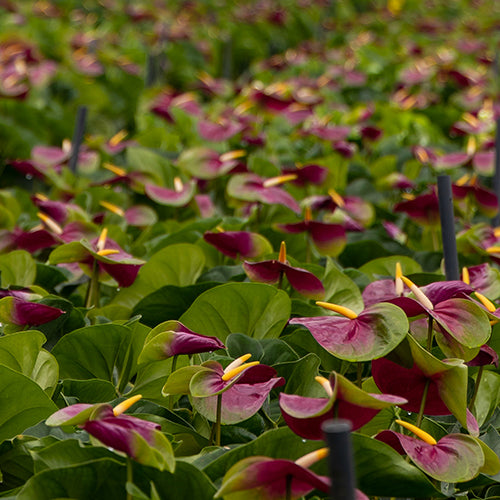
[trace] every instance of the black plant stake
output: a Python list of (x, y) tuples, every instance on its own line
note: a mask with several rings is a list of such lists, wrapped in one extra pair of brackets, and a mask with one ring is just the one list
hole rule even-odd
[(440, 175), (437, 180), (438, 190), (439, 209), (440, 215), (442, 240), (446, 280), (459, 280), (459, 272), (457, 251), (455, 233), (455, 229), (453, 205), (452, 197), (451, 180), (449, 175)]
[(77, 168), (79, 152), (83, 139), (83, 137), (85, 130), (87, 111), (87, 106), (79, 106), (75, 122), (75, 126), (72, 141), (71, 153), (69, 161), (69, 166), (71, 171), (75, 173)]
[(330, 450), (329, 459), (329, 465), (331, 480), (331, 500), (355, 500), (355, 481), (354, 464), (351, 437), (352, 426), (350, 421), (343, 419), (333, 419), (325, 422), (322, 427), (326, 441)]

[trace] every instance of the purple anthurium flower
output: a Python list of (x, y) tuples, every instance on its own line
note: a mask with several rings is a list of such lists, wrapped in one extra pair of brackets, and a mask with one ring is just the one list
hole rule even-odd
[(296, 179), (293, 180), (292, 183), (301, 186), (308, 184), (319, 185), (323, 184), (327, 177), (329, 172), (327, 168), (319, 165), (313, 164), (306, 164), (308, 165), (297, 166), (297, 168), (286, 168), (282, 170), (283, 175), (288, 175), (292, 174), (296, 175)]
[(170, 122), (174, 122), (174, 118), (170, 110), (172, 108), (178, 107), (187, 113), (196, 116), (200, 116), (202, 112), (197, 102), (193, 93), (187, 93), (179, 94), (164, 92), (155, 100), (151, 109), (152, 112)]
[[(151, 208), (145, 205), (135, 205), (125, 210), (112, 203), (103, 200), (98, 203), (111, 212), (124, 218), (129, 226), (144, 227), (150, 226), (156, 223), (158, 219), (156, 212)], [(105, 214), (98, 214), (101, 215), (94, 219), (95, 222), (100, 222), (101, 224)]]
[(181, 154), (177, 162), (177, 166), (182, 170), (188, 172), (188, 174), (198, 179), (210, 180), (231, 173), (245, 171), (246, 167), (242, 164), (240, 159), (247, 153), (243, 150), (237, 150), (231, 151), (221, 154), (211, 149), (204, 147), (199, 147), (186, 150)]
[(344, 248), (347, 241), (345, 229), (342, 225), (312, 220), (311, 211), (310, 207), (306, 207), (305, 217), (303, 222), (284, 224), (277, 224), (276, 227), (281, 231), (292, 234), (306, 232), (310, 237), (315, 247), (321, 255), (338, 256)]
[(3, 292), (0, 301), (0, 321), (3, 323), (8, 323), (20, 326), (36, 326), (47, 323), (58, 318), (60, 316), (66, 312), (58, 308), (30, 301), (26, 298), (15, 294), (15, 292), (8, 293), (6, 297)]
[(189, 329), (177, 320), (170, 320), (159, 325), (151, 331), (145, 340), (143, 349), (139, 357), (139, 363), (164, 359), (182, 354), (188, 355), (205, 352), (211, 352), (216, 350), (225, 348), (224, 344), (217, 338), (196, 333)]
[(244, 124), (222, 118), (215, 122), (207, 121), (203, 120), (198, 123), (198, 132), (203, 139), (213, 142), (222, 142), (230, 139), (244, 130)]
[(277, 283), (280, 285), (285, 275), (292, 288), (309, 298), (322, 298), (325, 292), (324, 287), (320, 280), (310, 272), (301, 268), (291, 266), (286, 259), (286, 244), (282, 242), (278, 259), (268, 260), (257, 262), (252, 262), (244, 261), (243, 267), (250, 280), (259, 282), (272, 284)]
[(437, 324), (436, 337), (439, 346), (447, 356), (455, 357), (459, 354), (467, 361), (476, 355), (480, 346), (487, 342), (491, 333), (491, 326), (487, 315), (480, 306), (467, 298), (461, 298), (466, 294), (471, 293), (471, 287), (461, 281), (436, 282), (421, 288), (417, 287), (407, 278), (403, 276), (403, 280), (415, 295), (415, 299), (407, 297), (397, 297), (388, 301), (402, 308), (410, 318), (422, 314), (426, 314)]
[(394, 349), (405, 337), (409, 327), (407, 318), (403, 310), (398, 307), (388, 303), (380, 303), (369, 306), (358, 314), (347, 307), (321, 302), (316, 304), (341, 315), (339, 316), (325, 316), (294, 318), (290, 320), (290, 324), (299, 324), (305, 326), (320, 345), (334, 356), (350, 361), (367, 361), (384, 356)]
[(256, 174), (250, 173), (232, 175), (227, 185), (227, 191), (229, 195), (237, 199), (250, 202), (258, 202), (266, 204), (278, 204), (286, 206), (295, 212), (300, 214), (301, 210), (297, 202), (289, 193), (278, 187), (281, 183), (295, 179), (295, 176), (279, 176), (274, 178), (264, 179)]
[(316, 377), (316, 381), (322, 385), (326, 393), (326, 397), (316, 398), (281, 393), (279, 397), (280, 408), (284, 419), (287, 424), (294, 433), (306, 439), (320, 440), (324, 438), (322, 427), (323, 422), (333, 418), (340, 418), (350, 420), (355, 431), (367, 423), (382, 409), (395, 405), (401, 405), (407, 403), (406, 399), (388, 394), (371, 394), (364, 391), (338, 373), (332, 372), (329, 379), (322, 377)]
[(104, 228), (99, 238), (93, 238), (90, 242), (85, 240), (79, 241), (74, 241), (60, 246), (52, 251), (49, 257), (50, 264), (73, 263), (78, 263), (83, 270), (91, 277), (95, 262), (99, 270), (110, 276), (118, 282), (119, 286), (124, 287), (130, 286), (135, 280), (140, 268), (145, 262), (135, 258), (126, 252), (114, 241), (107, 238), (107, 228)]
[(450, 434), (443, 437), (438, 442), (426, 432), (407, 422), (396, 420), (398, 424), (415, 433), (417, 438), (389, 430), (377, 434), (376, 439), (386, 443), (396, 449), (400, 454), (407, 455), (414, 463), (418, 467), (434, 479), (451, 483), (469, 481), (478, 475), (482, 470), (485, 464), (485, 456), (482, 446), (474, 437), (464, 434)]
[(330, 125), (325, 125), (317, 124), (309, 127), (306, 132), (319, 138), (327, 141), (336, 142), (345, 140), (347, 138), (351, 131), (350, 127), (346, 126)]
[(439, 224), (439, 210), (438, 197), (433, 189), (431, 192), (420, 195), (396, 204), (393, 209), (396, 212), (403, 212), (418, 223), (427, 226), (435, 226)]
[[(462, 278), (465, 283), (469, 284), (476, 291), (478, 291), (486, 296), (496, 299), (500, 294), (500, 289), (499, 280), (500, 276), (498, 270), (487, 263), (477, 265), (463, 268), (462, 273)], [(464, 276), (466, 272), (467, 277)]]
[(461, 201), (464, 200), (466, 204), (464, 210), (468, 210), (467, 201), (471, 199), (475, 201), (480, 211), (489, 217), (495, 216), (498, 211), (498, 200), (495, 192), (479, 185), (476, 175), (472, 177), (466, 175), (452, 185), (452, 190), (454, 198)]
[(159, 424), (128, 415), (122, 413), (140, 399), (142, 395), (137, 395), (126, 400), (113, 408), (110, 404), (104, 403), (92, 405), (88, 404), (75, 404), (57, 411), (46, 420), (46, 426), (77, 426), (83, 429), (106, 446), (123, 453), (142, 464), (173, 472), (175, 465), (175, 460), (170, 442), (162, 432)]
[(170, 375), (162, 391), (163, 395), (186, 393), (190, 395), (193, 407), (208, 420), (214, 422), (218, 420), (218, 408), (220, 403), (220, 422), (224, 424), (231, 424), (243, 421), (255, 414), (260, 408), (273, 388), (284, 385), (284, 378), (275, 376), (277, 372), (271, 367), (254, 362), (244, 363), (252, 356), (248, 354), (235, 360), (224, 369), (220, 363), (213, 361), (208, 361), (199, 366), (190, 366), (181, 368)]
[(120, 130), (104, 144), (102, 145), (102, 149), (109, 155), (114, 155), (118, 154), (126, 149), (127, 147), (132, 146), (138, 144), (133, 140), (125, 140), (128, 134), (125, 130)]
[(226, 231), (223, 230), (215, 232), (206, 232), (203, 237), (206, 242), (213, 246), (223, 254), (233, 259), (238, 259), (242, 258), (247, 259), (257, 258), (261, 255), (272, 252), (272, 248), (269, 242), (261, 234), (245, 231)]
[(192, 179), (184, 184), (179, 177), (174, 178), (174, 189), (167, 188), (158, 186), (147, 182), (144, 187), (145, 193), (150, 199), (161, 205), (180, 207), (187, 205), (190, 202), (194, 195), (195, 189), (195, 183)]
[(481, 346), (478, 354), (473, 359), (466, 363), (468, 367), (469, 366), (481, 366), (492, 365), (498, 368), (499, 364), (499, 357), (496, 351), (487, 345), (486, 345)]
[[(296, 500), (316, 489), (328, 493), (330, 489), (330, 477), (320, 476), (309, 470), (310, 466), (328, 455), (328, 448), (321, 448), (295, 461), (259, 456), (248, 457), (234, 464), (225, 475), (221, 486), (213, 498), (220, 498), (231, 499), (234, 492), (240, 498), (242, 494), (246, 494), (250, 497), (265, 500)], [(356, 496), (356, 500), (367, 497)]]
[(467, 367), (461, 359), (449, 359), (439, 360), (417, 343), (411, 336), (407, 337), (411, 358), (410, 366), (405, 366), (387, 358), (381, 358), (372, 361), (372, 375), (377, 386), (383, 393), (394, 394), (407, 399), (408, 403), (401, 405), (403, 409), (415, 413), (419, 411), (425, 394), (424, 415), (446, 415), (453, 414), (464, 427), (474, 430), (475, 425), (467, 411)]

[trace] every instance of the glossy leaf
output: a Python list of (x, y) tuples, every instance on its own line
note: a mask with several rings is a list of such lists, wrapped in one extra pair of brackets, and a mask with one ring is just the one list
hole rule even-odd
[(286, 293), (269, 285), (254, 283), (228, 283), (213, 288), (200, 295), (186, 312), (181, 316), (180, 321), (193, 331), (203, 331), (206, 335), (217, 336), (223, 343), (230, 333), (243, 333), (255, 338), (277, 338), (286, 324), (290, 315), (291, 303)]

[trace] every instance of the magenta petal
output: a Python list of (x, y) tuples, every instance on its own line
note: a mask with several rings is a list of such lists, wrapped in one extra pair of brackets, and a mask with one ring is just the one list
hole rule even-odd
[[(266, 399), (270, 391), (275, 387), (284, 384), (284, 379), (280, 378), (271, 378), (269, 381), (252, 384), (242, 384), (236, 383), (222, 393), (222, 415), (221, 420), (223, 424), (232, 424), (240, 422), (252, 416), (259, 410)], [(193, 397), (192, 399), (193, 407), (210, 421), (214, 422), (216, 419), (216, 414), (217, 396), (210, 396), (201, 398)], [(213, 389), (217, 387), (217, 383), (213, 383)]]
[[(79, 403), (78, 404), (74, 404), (59, 410), (53, 414), (46, 420), (46, 424), (50, 426), (54, 426), (67, 425), (66, 423), (71, 420), (79, 414), (95, 405)], [(88, 419), (86, 415), (82, 421), (76, 423), (82, 423)]]
[(492, 175), (494, 171), (495, 159), (495, 150), (486, 151), (478, 152), (474, 155), (472, 162), (475, 171), (482, 175)]
[(372, 305), (380, 302), (387, 301), (392, 299), (397, 298), (395, 285), (395, 281), (391, 279), (385, 279), (381, 280), (378, 280), (368, 284), (364, 289), (362, 293), (362, 297), (366, 308)]
[(26, 232), (15, 230), (13, 234), (13, 242), (16, 248), (25, 250), (31, 253), (35, 253), (39, 250), (52, 247), (61, 242), (48, 231), (44, 229), (39, 230)]
[(194, 182), (190, 182), (185, 184), (181, 191), (177, 191), (173, 189), (166, 188), (147, 183), (144, 187), (146, 195), (151, 199), (159, 204), (169, 206), (179, 207), (187, 205), (194, 195)]
[(11, 308), (10, 321), (15, 324), (23, 326), (25, 325), (36, 326), (50, 322), (65, 313), (62, 309), (31, 302), (15, 297), (3, 300), (11, 300)]
[(478, 366), (493, 365), (498, 368), (499, 360), (498, 354), (492, 348), (485, 344), (485, 345), (481, 346), (479, 352), (476, 357), (475, 357), (470, 361), (466, 363), (469, 366)]
[(285, 265), (283, 265), (285, 269), (284, 272), (291, 286), (300, 293), (310, 299), (320, 299), (324, 297), (325, 291), (323, 284), (316, 276), (308, 271), (303, 269)]
[(218, 142), (229, 140), (229, 139), (242, 131), (244, 127), (239, 123), (228, 121), (230, 122), (221, 123), (205, 121), (200, 121), (198, 125), (198, 130), (201, 137), (209, 141)]
[[(413, 412), (418, 412), (422, 398), (427, 379), (428, 379), (419, 368), (415, 365), (410, 369), (401, 366), (385, 358), (372, 360), (372, 374), (377, 387), (384, 393), (394, 394), (402, 397), (408, 400), (408, 403), (400, 406), (405, 410)], [(440, 397), (437, 384), (431, 379), (428, 392), (424, 414), (429, 415), (448, 415), (451, 413)]]
[(432, 283), (420, 288), (434, 305), (435, 305), (445, 300), (457, 297), (461, 297), (465, 294), (469, 295), (473, 290), (471, 286), (461, 281), (458, 280), (454, 281), (444, 281)]
[(309, 226), (310, 234), (315, 246), (322, 255), (326, 255), (335, 256), (340, 254), (344, 248), (346, 243), (346, 233), (343, 226), (339, 224), (332, 224), (314, 221), (310, 221)]
[(222, 232), (208, 232), (204, 234), (204, 239), (222, 253), (234, 259), (241, 257), (244, 258), (251, 258), (256, 257), (265, 251), (264, 244), (264, 239), (258, 234), (245, 231), (224, 231)]
[(140, 269), (143, 264), (112, 264), (103, 262), (99, 262), (99, 265), (103, 270), (117, 281), (120, 287), (127, 287), (132, 285), (135, 280)]
[(302, 221), (303, 222), (284, 224), (277, 224), (276, 227), (280, 230), (287, 233), (291, 234), (295, 234), (299, 233), (304, 232), (308, 229), (308, 225), (306, 222)]
[(276, 283), (279, 281), (280, 273), (282, 272), (281, 263), (276, 260), (269, 260), (254, 263), (245, 261), (242, 266), (250, 280), (265, 283)]
[(291, 476), (291, 499), (296, 500), (316, 489), (328, 493), (330, 488), (330, 478), (320, 476), (290, 460), (274, 459), (266, 457), (255, 456), (246, 458), (235, 464), (225, 475), (222, 486), (216, 494), (217, 497), (225, 497), (238, 492), (242, 495), (246, 490), (250, 498), (258, 498), (264, 500), (280, 500), (285, 498), (287, 489), (287, 478)]

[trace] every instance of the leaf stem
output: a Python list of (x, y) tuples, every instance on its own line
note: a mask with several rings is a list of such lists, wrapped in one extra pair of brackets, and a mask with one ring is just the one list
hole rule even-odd
[(216, 421), (215, 424), (215, 444), (216, 446), (220, 446), (221, 438), (221, 424), (222, 402), (222, 393), (217, 395)]
[(427, 397), (430, 384), (430, 379), (427, 379), (423, 390), (421, 402), (416, 422), (416, 427), (420, 427), (421, 423), (422, 423)]
[[(127, 483), (133, 484), (133, 471), (132, 460), (128, 455), (127, 457), (126, 463), (127, 465)], [(132, 494), (127, 491), (127, 500), (132, 500), (133, 498)]]
[(473, 407), (478, 393), (479, 385), (481, 381), (484, 369), (483, 365), (479, 367), (479, 368), (476, 379), (474, 389), (474, 391), (469, 403), (468, 407), (471, 411)]
[[(172, 359), (171, 370), (171, 374), (175, 372), (177, 363), (178, 355), (174, 355)], [(168, 398), (168, 409), (171, 410), (173, 409), (174, 401), (174, 395), (170, 395)]]
[(97, 259), (94, 259), (91, 278), (90, 277), (89, 286), (87, 292), (86, 304), (86, 308), (98, 307), (99, 303), (99, 270), (98, 263)]
[(356, 385), (360, 388), (362, 388), (363, 374), (363, 363), (361, 362), (357, 362), (357, 380)]

